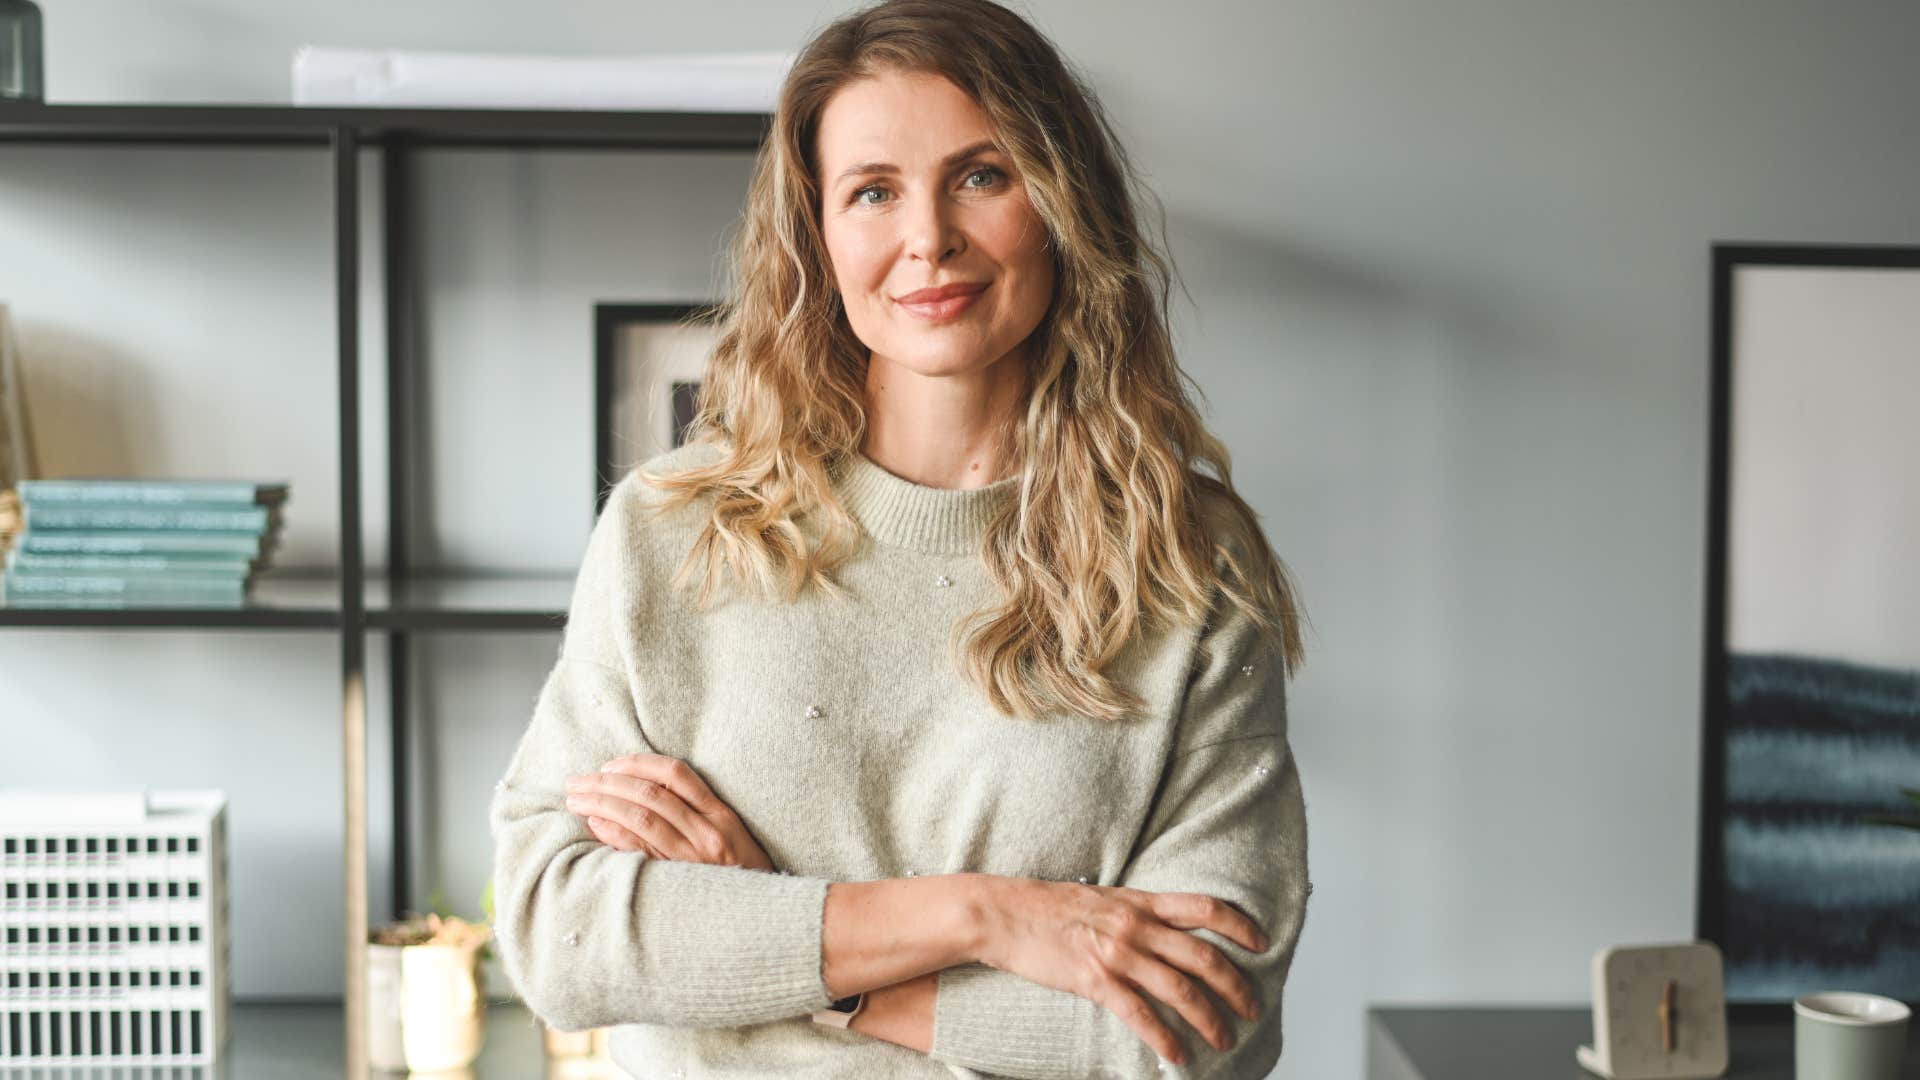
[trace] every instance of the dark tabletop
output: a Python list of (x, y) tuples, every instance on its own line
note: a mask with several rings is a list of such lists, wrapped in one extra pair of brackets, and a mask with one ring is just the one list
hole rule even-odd
[[(1592, 1011), (1587, 1006), (1542, 1008), (1453, 1008), (1379, 1007), (1368, 1009), (1366, 1080), (1595, 1080), (1574, 1058), (1575, 1047), (1592, 1042)], [(1731, 1080), (1794, 1080), (1792, 1014), (1783, 1006), (1779, 1020), (1729, 1020), (1730, 1067), (1725, 1076)], [(1909, 1024), (1909, 1051), (1900, 1076), (1920, 1080), (1920, 1024)]]

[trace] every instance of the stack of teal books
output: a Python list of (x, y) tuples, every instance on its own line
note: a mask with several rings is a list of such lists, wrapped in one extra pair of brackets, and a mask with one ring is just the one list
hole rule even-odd
[(24, 527), (5, 559), (4, 602), (9, 607), (119, 608), (124, 607), (243, 608), (258, 573), (266, 569), (281, 537), (288, 484), (230, 480), (89, 479), (21, 480), (18, 490)]

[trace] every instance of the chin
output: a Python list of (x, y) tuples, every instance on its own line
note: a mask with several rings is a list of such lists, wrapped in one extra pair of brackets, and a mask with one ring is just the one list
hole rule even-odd
[(920, 375), (929, 377), (952, 375), (983, 369), (991, 365), (997, 357), (988, 355), (987, 351), (971, 347), (955, 348), (938, 342), (930, 343), (923, 341), (902, 341), (895, 350), (885, 354), (894, 357), (896, 364)]
[(976, 362), (958, 361), (951, 363), (946, 363), (935, 360), (916, 359), (905, 361), (897, 361), (895, 365), (920, 376), (929, 378), (950, 377), (976, 370), (984, 365)]

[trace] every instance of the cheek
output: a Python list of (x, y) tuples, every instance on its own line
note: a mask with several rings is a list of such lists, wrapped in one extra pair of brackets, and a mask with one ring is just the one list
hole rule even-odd
[(1053, 261), (1047, 242), (1047, 233), (1044, 223), (1035, 215), (1026, 220), (1010, 223), (1003, 238), (1002, 264), (1016, 269), (1020, 283), (1015, 305), (1022, 315), (1035, 315), (1043, 311), (1051, 301), (1054, 284)]
[(883, 247), (873, 230), (843, 226), (822, 231), (836, 281), (849, 304), (863, 302), (868, 294), (881, 288), (886, 278), (887, 263)]
[(989, 219), (981, 223), (981, 237), (990, 247), (995, 260), (1003, 265), (1020, 267), (1029, 271), (1037, 259), (1046, 258), (1048, 233), (1044, 222), (1026, 203), (1010, 204), (1001, 208)]
[(1045, 247), (1047, 233), (1046, 224), (1031, 202), (1022, 195), (996, 203), (991, 227), (996, 235), (998, 248), (1004, 257), (1017, 258)]

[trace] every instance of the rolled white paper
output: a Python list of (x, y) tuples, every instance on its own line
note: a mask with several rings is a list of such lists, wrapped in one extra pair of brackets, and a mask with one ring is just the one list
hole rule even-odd
[(790, 52), (594, 57), (356, 49), (304, 46), (295, 50), (292, 67), (295, 106), (578, 109), (668, 111), (764, 112), (773, 110), (780, 85), (796, 55)]

